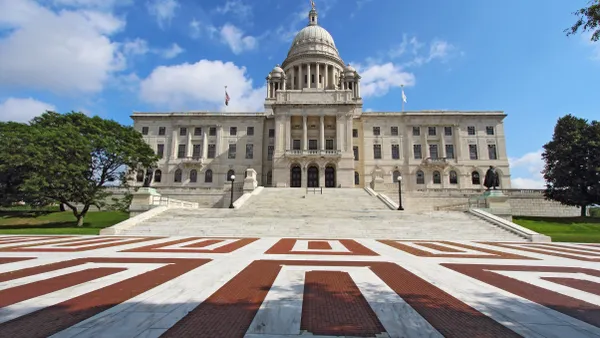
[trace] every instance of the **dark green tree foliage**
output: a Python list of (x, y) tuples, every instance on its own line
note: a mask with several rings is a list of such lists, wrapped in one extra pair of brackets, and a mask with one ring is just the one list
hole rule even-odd
[[(30, 125), (22, 127), (27, 134), (28, 142), (22, 145), (22, 149), (9, 150), (14, 158), (18, 159), (17, 163), (24, 163), (24, 177), (19, 189), (27, 201), (41, 202), (51, 200), (63, 204), (71, 210), (77, 219), (78, 226), (82, 226), (84, 217), (92, 205), (103, 207), (110, 193), (102, 188), (109, 183), (117, 182), (126, 168), (144, 168), (154, 164), (156, 160), (154, 152), (144, 141), (140, 133), (127, 126), (123, 126), (113, 120), (105, 120), (99, 117), (89, 117), (84, 114), (73, 112), (66, 114), (48, 112), (31, 120)], [(82, 205), (78, 210), (77, 204)]]
[(580, 29), (585, 32), (590, 31), (592, 32), (591, 41), (598, 41), (600, 38), (600, 0), (591, 0), (588, 7), (584, 7), (572, 13), (578, 17), (578, 19), (575, 24), (569, 28), (565, 30), (567, 36), (572, 35), (577, 33)]
[(26, 199), (24, 195), (19, 189), (25, 178), (24, 174), (28, 171), (27, 164), (21, 155), (25, 148), (25, 145), (32, 142), (28, 130), (28, 126), (24, 124), (11, 122), (0, 122), (0, 206), (9, 206), (16, 202), (23, 201)]
[(546, 198), (557, 201), (566, 205), (581, 207), (581, 216), (585, 216), (588, 206), (600, 203), (600, 125), (596, 120), (590, 124), (587, 120), (568, 115), (559, 119), (555, 127), (552, 140), (545, 145), (542, 156), (545, 161), (545, 167), (542, 173), (546, 181), (546, 189), (544, 193)]

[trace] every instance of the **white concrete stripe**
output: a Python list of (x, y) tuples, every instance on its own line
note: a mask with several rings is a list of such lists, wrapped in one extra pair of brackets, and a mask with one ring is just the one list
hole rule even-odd
[(452, 249), (459, 250), (463, 252), (448, 252), (426, 247), (419, 245), (419, 242), (411, 242), (395, 241), (397, 242), (411, 247), (419, 250), (426, 251), (433, 254), (440, 255), (450, 255), (459, 257), (463, 255), (480, 255), (495, 256), (492, 254), (476, 250), (469, 249), (458, 246), (432, 241), (430, 242), (423, 242), (426, 243), (435, 244)]
[[(196, 240), (175, 244), (159, 248), (161, 250), (214, 250), (230, 244), (239, 241), (239, 239), (231, 239), (209, 238), (205, 238)], [(216, 243), (202, 247), (195, 248), (191, 247), (185, 247), (193, 244), (206, 242), (207, 241), (211, 241), (213, 240), (222, 240), (222, 242)]]

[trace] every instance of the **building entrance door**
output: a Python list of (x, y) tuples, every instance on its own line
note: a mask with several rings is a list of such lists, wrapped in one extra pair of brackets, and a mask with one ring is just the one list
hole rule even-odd
[(319, 187), (319, 171), (318, 167), (314, 166), (310, 166), (309, 168), (308, 166), (307, 177), (307, 186), (310, 187)]
[(325, 187), (329, 187), (329, 188), (337, 186), (336, 185), (335, 168), (330, 166), (327, 166), (325, 170)]
[(296, 165), (296, 166), (291, 167), (290, 172), (290, 186), (293, 187), (301, 187), (302, 181), (302, 171), (301, 167)]

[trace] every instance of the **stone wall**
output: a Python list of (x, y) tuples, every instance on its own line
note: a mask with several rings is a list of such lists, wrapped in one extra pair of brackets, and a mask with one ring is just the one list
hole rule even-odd
[[(200, 208), (221, 208), (223, 204), (224, 189), (189, 188), (156, 188), (156, 191), (162, 195), (178, 200), (198, 203)], [(121, 188), (106, 188), (114, 194), (108, 199), (109, 201), (113, 198), (123, 198), (128, 190)]]

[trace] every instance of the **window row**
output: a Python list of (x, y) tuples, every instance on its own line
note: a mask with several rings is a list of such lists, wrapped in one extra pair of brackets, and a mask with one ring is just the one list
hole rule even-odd
[[(173, 182), (177, 183), (181, 183), (183, 179), (183, 171), (180, 169), (176, 169), (173, 176)], [(195, 168), (189, 171), (188, 177), (190, 182), (194, 183), (198, 182), (198, 172)], [(213, 172), (210, 168), (204, 172), (204, 183), (213, 183)], [(154, 171), (153, 182), (158, 183), (162, 183), (162, 171), (159, 169)], [(145, 177), (145, 171), (141, 170), (136, 173), (136, 181), (139, 183), (143, 182)], [(226, 175), (226, 181), (232, 181), (232, 176), (235, 175), (234, 170), (229, 170)]]
[[(309, 139), (308, 142), (308, 150), (319, 150), (319, 143), (317, 139)], [(326, 139), (325, 142), (325, 150), (334, 150), (334, 139)], [(292, 150), (301, 150), (301, 140), (299, 139), (293, 139), (292, 142)]]
[[(192, 144), (192, 159), (198, 159), (202, 157), (202, 144)], [(179, 144), (177, 152), (177, 158), (187, 158), (187, 144)], [(207, 159), (214, 159), (216, 156), (216, 144), (208, 144), (207, 149)], [(228, 159), (236, 159), (236, 153), (237, 145), (230, 143), (228, 151)], [(253, 159), (253, 144), (247, 144), (245, 158), (248, 159)], [(164, 144), (158, 144), (156, 153), (159, 158), (164, 158), (164, 151), (165, 149)], [(273, 157), (274, 150), (274, 146), (268, 146), (267, 153), (267, 160), (271, 161)]]
[[(438, 127), (427, 127), (427, 134), (430, 136), (436, 136), (438, 131)], [(390, 126), (390, 136), (399, 136), (399, 126)], [(442, 128), (445, 136), (453, 136), (453, 127), (439, 127)], [(412, 128), (412, 136), (421, 136), (421, 127), (416, 126)], [(495, 130), (493, 126), (486, 126), (485, 130), (487, 135), (495, 135)], [(373, 136), (381, 136), (381, 127), (377, 126), (373, 126)], [(476, 131), (475, 126), (468, 126), (467, 129), (468, 135), (476, 135)], [(358, 129), (353, 129), (353, 137), (358, 139)]]
[[(194, 127), (193, 136), (199, 136), (203, 135), (203, 131), (202, 127)], [(187, 136), (188, 132), (188, 127), (179, 127), (179, 136)], [(255, 132), (254, 127), (246, 127), (246, 136), (254, 136)], [(216, 136), (217, 132), (217, 127), (209, 127), (208, 136)], [(229, 136), (236, 136), (238, 132), (237, 127), (230, 127), (229, 132)], [(166, 135), (166, 127), (158, 127), (158, 135), (162, 136)], [(149, 135), (149, 127), (145, 126), (141, 130), (142, 135)], [(275, 130), (273, 129), (269, 129), (268, 134), (268, 138), (274, 138)]]
[[(479, 172), (473, 171), (471, 174), (471, 181), (472, 185), (481, 185), (481, 178)], [(448, 179), (449, 184), (458, 184), (458, 175), (456, 171), (453, 170), (449, 172)], [(433, 171), (432, 178), (433, 184), (442, 184), (442, 176), (440, 171)], [(416, 184), (425, 184), (425, 173), (421, 170), (416, 171)], [(397, 182), (397, 179), (400, 174), (399, 170), (393, 173), (393, 182)]]

